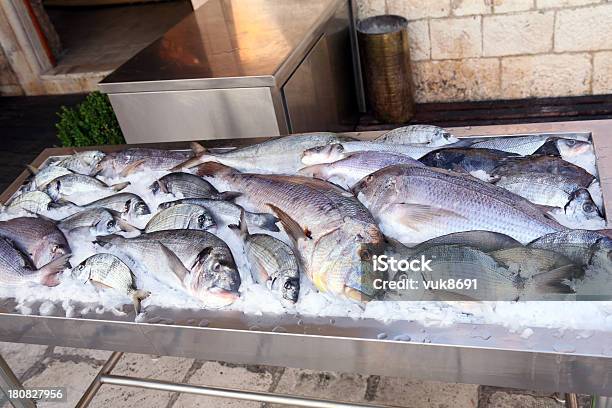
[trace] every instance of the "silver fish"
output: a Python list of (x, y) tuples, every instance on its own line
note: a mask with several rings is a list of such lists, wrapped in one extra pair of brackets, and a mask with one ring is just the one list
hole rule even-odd
[(249, 146), (239, 148), (223, 153), (211, 153), (201, 146), (196, 144), (192, 144), (197, 157), (177, 167), (179, 169), (192, 167), (198, 164), (210, 161), (221, 163), (239, 170), (264, 173), (295, 174), (302, 166), (300, 159), (305, 150), (315, 147), (352, 139), (338, 136), (334, 133), (321, 132), (317, 133), (308, 133), (285, 136)]
[(513, 238), (504, 234), (489, 231), (479, 230), (473, 231), (457, 232), (437, 237), (422, 243), (415, 247), (414, 251), (418, 252), (432, 246), (441, 245), (458, 245), (475, 248), (486, 253), (498, 250), (519, 247), (523, 245)]
[(223, 200), (235, 198), (237, 194), (230, 192), (220, 193), (208, 182), (200, 177), (189, 173), (177, 172), (165, 175), (148, 187), (155, 194), (160, 192), (174, 195), (178, 194), (185, 198), (210, 198), (219, 200)]
[(124, 177), (137, 171), (142, 170), (164, 171), (168, 170), (193, 157), (192, 151), (176, 151), (159, 149), (139, 148), (131, 148), (115, 152), (108, 153), (100, 162), (96, 167), (96, 174), (112, 178), (119, 176)]
[(4, 205), (0, 205), (0, 212), (17, 212), (23, 210), (35, 214), (45, 213), (53, 207), (53, 200), (46, 193), (39, 191), (32, 191), (28, 192), (25, 192), (14, 197)]
[(528, 246), (532, 248), (545, 249), (566, 256), (575, 264), (585, 266), (595, 266), (612, 272), (612, 239), (605, 235), (596, 231), (575, 229), (577, 230), (567, 230), (545, 235), (531, 242)]
[(587, 187), (594, 181), (594, 176), (582, 168), (557, 157), (551, 156), (540, 155), (536, 156), (514, 157), (501, 158), (498, 164), (491, 172), (491, 176), (497, 178), (514, 176), (518, 174), (547, 174), (567, 177), (581, 187)]
[(566, 139), (560, 138), (556, 140), (556, 145), (563, 160), (564, 160), (583, 168), (588, 172), (594, 176), (598, 175), (596, 164), (594, 150), (592, 143), (573, 139)]
[(96, 193), (106, 195), (110, 195), (127, 187), (131, 183), (125, 182), (116, 184), (110, 186), (94, 177), (78, 174), (70, 174), (55, 179), (47, 185), (46, 192), (54, 201), (68, 200), (78, 205), (84, 204), (82, 194), (87, 193)]
[(75, 173), (87, 175), (92, 175), (96, 173), (96, 167), (105, 156), (105, 153), (98, 151), (81, 151), (83, 152), (78, 152), (50, 164), (52, 165), (65, 168)]
[(530, 135), (526, 136), (491, 137), (487, 140), (476, 142), (469, 147), (478, 149), (483, 148), (505, 151), (506, 152), (515, 153), (523, 156), (532, 154), (540, 148), (546, 142), (548, 138), (542, 135)]
[(540, 208), (521, 197), (470, 176), (434, 168), (397, 165), (382, 169), (362, 179), (353, 189), (358, 198), (372, 213), (385, 233), (409, 246), (449, 233), (476, 230), (484, 230), (506, 234), (524, 244), (543, 235), (565, 229), (562, 225), (543, 214)]
[(362, 151), (370, 151), (394, 153), (408, 156), (414, 159), (418, 159), (430, 152), (441, 148), (439, 147), (432, 147), (420, 145), (403, 145), (369, 141), (348, 141), (350, 142), (335, 143), (322, 146), (318, 146), (304, 151), (301, 160), (303, 164), (308, 166), (325, 163), (331, 163), (345, 158), (351, 153)]
[(11, 240), (15, 246), (32, 260), (35, 268), (39, 268), (62, 256), (70, 253), (70, 247), (64, 235), (57, 227), (54, 222), (43, 219), (31, 217), (20, 217), (0, 222), (0, 236)]
[(490, 174), (499, 164), (500, 160), (514, 156), (512, 153), (489, 149), (451, 148), (444, 148), (431, 152), (419, 159), (420, 162), (428, 166), (440, 168), (466, 173), (470, 173), (480, 171)]
[(403, 164), (421, 166), (424, 165), (416, 160), (404, 155), (385, 152), (365, 151), (348, 154), (345, 158), (332, 163), (312, 165), (304, 168), (298, 172), (302, 175), (317, 178), (335, 183), (344, 188), (349, 188), (364, 177), (382, 168), (396, 164)]
[(569, 197), (569, 201), (564, 208), (564, 212), (569, 218), (577, 221), (592, 220), (597, 220), (602, 222), (606, 222), (598, 207), (592, 198), (588, 190), (583, 188), (580, 188), (573, 192)]
[[(205, 208), (212, 216), (217, 224), (235, 224), (239, 222), (242, 209), (239, 205), (229, 201), (204, 198), (187, 198), (159, 204), (158, 209), (165, 209), (181, 203), (198, 205)], [(274, 215), (266, 213), (254, 213), (245, 211), (245, 218), (248, 225), (275, 232), (280, 231), (276, 224), (279, 220)]]
[(89, 230), (95, 235), (104, 235), (113, 234), (119, 231), (133, 231), (136, 229), (120, 219), (120, 214), (104, 208), (91, 208), (69, 216), (63, 219), (58, 222), (58, 227), (69, 232), (76, 229), (85, 228)]
[(375, 141), (380, 142), (398, 144), (415, 144), (426, 145), (432, 147), (437, 147), (459, 142), (459, 139), (455, 137), (443, 128), (431, 125), (410, 125), (391, 130), (375, 139)]
[(203, 207), (191, 204), (179, 204), (160, 211), (148, 222), (145, 228), (145, 232), (152, 232), (164, 230), (178, 230), (189, 229), (204, 230), (217, 227), (211, 215)]
[(193, 230), (169, 230), (142, 234), (134, 238), (129, 238), (113, 235), (98, 237), (96, 242), (103, 247), (121, 252), (131, 260), (160, 281), (172, 287), (184, 291), (207, 305), (219, 306), (231, 303), (237, 299), (239, 286), (241, 282), (239, 274), (229, 247), (220, 239), (207, 231)]
[(561, 208), (564, 208), (570, 200), (570, 196), (576, 191), (584, 187), (579, 184), (574, 180), (565, 176), (542, 173), (524, 173), (508, 176), (504, 176), (495, 182), (496, 186), (501, 187), (511, 192), (521, 196), (536, 204)]
[(64, 167), (51, 165), (46, 166), (40, 169), (38, 169), (32, 166), (28, 165), (27, 168), (33, 175), (32, 179), (28, 185), (27, 188), (28, 191), (40, 190), (44, 190), (48, 183), (57, 178), (65, 175), (72, 174), (72, 172)]
[(134, 275), (128, 266), (115, 256), (111, 254), (104, 253), (93, 255), (86, 259), (79, 265), (72, 269), (71, 274), (77, 278), (84, 277), (96, 287), (113, 289), (125, 294), (130, 297), (133, 303), (136, 314), (140, 314), (141, 305), (141, 301), (149, 296), (150, 292), (142, 290), (136, 288)]
[(358, 300), (367, 300), (379, 295), (372, 282), (381, 277), (382, 272), (373, 270), (371, 260), (373, 255), (382, 252), (384, 248), (383, 237), (370, 213), (349, 193), (334, 185), (321, 180), (298, 176), (268, 175), (241, 173), (229, 167), (216, 163), (205, 163), (197, 167), (197, 174), (227, 183), (232, 190), (241, 192), (258, 211), (266, 211), (270, 208), (276, 213), (286, 231), (296, 242), (297, 252), (306, 274), (320, 291), (329, 292)]
[(300, 288), (299, 267), (297, 259), (292, 249), (282, 241), (267, 234), (249, 234), (243, 210), (240, 219), (240, 225), (231, 225), (230, 228), (237, 232), (242, 241), (253, 279), (260, 284), (264, 284), (273, 291), (279, 292), (283, 298), (293, 303), (297, 302)]
[(14, 247), (11, 242), (5, 238), (0, 238), (0, 286), (11, 287), (25, 286), (32, 283), (38, 283), (47, 286), (55, 286), (60, 283), (56, 275), (64, 269), (69, 255), (64, 255), (54, 260), (38, 269), (34, 268), (24, 254)]
[(149, 208), (145, 201), (142, 198), (135, 194), (126, 192), (116, 194), (82, 205), (81, 207), (86, 209), (99, 208), (106, 208), (121, 213), (124, 218), (127, 219), (143, 215), (147, 215), (151, 213)]

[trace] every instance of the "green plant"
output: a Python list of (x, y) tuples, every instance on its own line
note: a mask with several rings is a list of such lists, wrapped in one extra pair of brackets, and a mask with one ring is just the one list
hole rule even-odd
[(88, 95), (84, 101), (74, 108), (68, 108), (63, 105), (58, 115), (60, 119), (56, 126), (58, 133), (58, 137), (64, 147), (75, 146), (82, 146), (116, 144), (120, 144), (125, 143), (119, 124), (107, 96), (97, 91)]

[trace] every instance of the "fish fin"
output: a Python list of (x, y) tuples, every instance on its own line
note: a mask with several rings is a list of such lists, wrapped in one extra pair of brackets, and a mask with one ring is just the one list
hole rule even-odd
[(207, 152), (207, 149), (200, 144), (196, 142), (191, 142), (190, 145), (191, 150), (193, 151), (196, 156), (199, 156)]
[(314, 164), (316, 165), (312, 165), (299, 169), (297, 173), (304, 176), (318, 178), (322, 178), (323, 176), (323, 171), (327, 166), (329, 164)]
[(171, 168), (170, 171), (174, 172), (181, 171), (194, 167), (203, 162), (199, 156), (195, 157), (193, 157)]
[(138, 168), (139, 167), (147, 161), (145, 159), (141, 159), (127, 165), (119, 174), (121, 177), (125, 177), (135, 172)]
[(276, 223), (280, 220), (272, 214), (261, 213), (256, 215), (260, 216), (260, 220), (255, 224), (260, 228), (274, 232), (279, 232), (280, 230)]
[(390, 212), (396, 214), (398, 219), (396, 221), (409, 228), (414, 230), (419, 231), (422, 225), (439, 217), (449, 217), (465, 219), (463, 216), (453, 211), (423, 204), (400, 203), (389, 204)]
[(60, 197), (55, 201), (49, 203), (49, 209), (57, 209), (62, 208), (66, 206), (71, 207), (79, 207), (78, 205), (64, 198)]
[(183, 284), (184, 284), (186, 276), (190, 275), (190, 272), (184, 265), (180, 260), (177, 255), (173, 252), (166, 246), (159, 241), (159, 246), (163, 255), (168, 262), (172, 271)]
[(241, 213), (239, 223), (238, 225), (234, 224), (232, 224), (228, 225), (228, 228), (238, 234), (239, 237), (244, 240), (248, 237), (249, 233), (245, 218), (245, 213), (244, 209), (241, 209)]
[(167, 186), (165, 182), (160, 182), (158, 179), (157, 184), (158, 186), (160, 191), (165, 194), (169, 194), (170, 193)]
[(124, 189), (131, 184), (129, 181), (125, 181), (127, 182), (118, 183), (110, 186), (109, 187), (115, 191), (120, 191)]
[(118, 216), (114, 216), (114, 218), (121, 230), (125, 232), (132, 232), (137, 231), (142, 232), (142, 230), (132, 225)]
[(312, 239), (311, 231), (307, 227), (303, 228), (294, 220), (287, 214), (282, 210), (274, 205), (269, 203), (267, 204), (277, 216), (288, 234), (297, 242), (301, 239)]
[(110, 244), (113, 239), (121, 237), (122, 238), (124, 238), (117, 234), (111, 234), (107, 235), (101, 236), (96, 236), (94, 241), (92, 242), (102, 247), (105, 247)]
[(541, 210), (545, 214), (550, 212), (551, 211), (558, 209), (558, 207), (545, 205), (539, 204), (534, 204), (535, 206)]
[(584, 275), (584, 271), (575, 265), (573, 264), (568, 264), (551, 270), (535, 274), (531, 276), (535, 284), (535, 287), (538, 292), (549, 293), (575, 293), (567, 283)]
[(141, 301), (145, 299), (150, 296), (151, 293), (147, 291), (141, 290), (136, 290), (131, 293), (131, 296), (134, 307), (135, 312), (137, 315), (140, 314), (141, 308)]
[(26, 164), (26, 168), (29, 170), (32, 175), (35, 175), (39, 173), (39, 169), (29, 164)]
[(209, 177), (213, 178), (219, 175), (223, 175), (230, 174), (237, 172), (238, 171), (230, 167), (216, 162), (208, 161), (197, 166), (195, 174), (202, 177)]
[(344, 286), (344, 295), (349, 299), (354, 300), (360, 302), (368, 302), (373, 299), (372, 298), (364, 293), (353, 288), (346, 286)]
[(38, 275), (40, 279), (40, 283), (46, 286), (56, 286), (60, 283), (57, 275), (65, 269), (71, 254), (65, 254), (54, 260), (48, 263), (38, 270)]
[(242, 193), (233, 191), (227, 191), (219, 193), (219, 199), (226, 201), (233, 201), (237, 198), (242, 195)]

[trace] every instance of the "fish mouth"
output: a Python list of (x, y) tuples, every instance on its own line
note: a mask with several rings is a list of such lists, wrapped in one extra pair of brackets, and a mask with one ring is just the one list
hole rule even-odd
[(227, 306), (233, 303), (240, 297), (239, 293), (218, 287), (212, 287), (205, 290), (201, 291), (199, 298), (203, 301), (206, 306), (215, 307), (222, 307)]

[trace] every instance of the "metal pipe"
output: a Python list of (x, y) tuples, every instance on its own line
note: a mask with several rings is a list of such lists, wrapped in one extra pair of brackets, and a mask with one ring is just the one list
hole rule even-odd
[(372, 407), (384, 408), (384, 406), (378, 406), (353, 403), (346, 403), (286, 395), (265, 393), (253, 391), (246, 391), (227, 388), (213, 387), (185, 384), (175, 383), (158, 380), (112, 375), (101, 375), (101, 383), (106, 384), (151, 389), (163, 391), (194, 394), (198, 395), (254, 401), (280, 404), (314, 408), (357, 408)]
[(8, 393), (9, 390), (20, 390), (24, 389), (22, 384), (11, 370), (9, 364), (0, 356), (0, 389), (6, 396), (11, 405), (16, 408), (35, 408), (36, 406), (35, 402), (31, 399), (10, 399)]
[(86, 408), (91, 402), (100, 388), (102, 384), (101, 378), (112, 371), (120, 359), (124, 354), (121, 352), (113, 352), (106, 362), (102, 367), (92, 382), (82, 396), (75, 408)]

